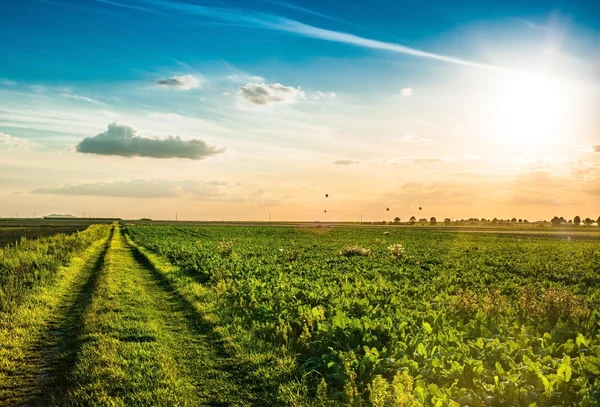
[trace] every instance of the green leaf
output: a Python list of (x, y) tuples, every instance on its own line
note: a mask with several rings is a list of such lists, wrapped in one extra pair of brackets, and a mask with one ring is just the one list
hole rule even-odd
[(579, 333), (577, 336), (576, 341), (576, 343), (578, 347), (582, 347), (582, 345), (587, 347), (588, 345), (587, 340), (583, 334)]
[(422, 325), (424, 330), (427, 334), (431, 334), (433, 330), (431, 326), (428, 322), (424, 321)]

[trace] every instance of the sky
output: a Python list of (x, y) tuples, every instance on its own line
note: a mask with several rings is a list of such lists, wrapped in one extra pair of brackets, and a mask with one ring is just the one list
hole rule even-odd
[(415, 217), (550, 219), (554, 216), (599, 218), (600, 209), (600, 3), (596, 1), (401, 1), (167, 0), (0, 0), (0, 217), (69, 213), (78, 216), (200, 220), (281, 220), (326, 221), (375, 221)]

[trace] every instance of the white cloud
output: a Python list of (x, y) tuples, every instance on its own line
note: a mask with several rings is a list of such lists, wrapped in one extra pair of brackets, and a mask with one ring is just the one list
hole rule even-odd
[(327, 92), (317, 91), (313, 96), (312, 94), (312, 99), (317, 100), (324, 100), (329, 101), (334, 100), (338, 98), (338, 95), (334, 92)]
[(402, 88), (400, 92), (402, 96), (412, 96), (414, 91), (412, 88)]
[(13, 81), (5, 79), (0, 79), (0, 85), (11, 86), (17, 85), (15, 81)]
[(201, 87), (204, 82), (204, 80), (200, 78), (193, 75), (184, 75), (180, 76), (174, 76), (167, 78), (163, 78), (156, 80), (159, 87), (171, 88), (181, 90), (189, 90)]
[(267, 105), (271, 103), (293, 103), (300, 99), (305, 99), (306, 95), (301, 89), (283, 85), (279, 83), (272, 84), (262, 83), (248, 83), (240, 88), (239, 93), (242, 98), (251, 104), (260, 105)]
[(27, 149), (38, 146), (38, 144), (30, 141), (26, 139), (14, 137), (0, 131), (0, 150), (19, 148), (23, 149)]

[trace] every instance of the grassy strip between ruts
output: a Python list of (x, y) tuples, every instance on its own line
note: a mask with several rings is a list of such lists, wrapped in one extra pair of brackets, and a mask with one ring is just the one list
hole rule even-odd
[[(276, 347), (255, 339), (250, 332), (235, 324), (226, 323), (215, 310), (215, 306), (219, 299), (219, 292), (205, 287), (198, 279), (197, 274), (185, 272), (165, 259), (136, 244), (126, 235), (127, 242), (136, 248), (139, 258), (158, 275), (164, 285), (178, 297), (194, 315), (195, 322), (203, 333), (205, 339), (214, 352), (203, 356), (212, 372), (203, 372), (202, 387), (208, 385), (213, 387), (211, 391), (223, 398), (230, 391), (219, 381), (208, 382), (207, 378), (226, 374), (232, 382), (240, 383), (254, 394), (252, 404), (260, 406), (287, 404), (296, 404), (290, 400), (300, 401), (293, 375), (295, 367), (294, 359), (285, 349)], [(222, 405), (239, 405), (232, 398)], [(217, 402), (208, 405), (221, 405)], [(215, 376), (215, 369), (219, 373)]]
[(0, 406), (31, 405), (43, 405), (42, 399), (64, 386), (66, 378), (64, 373), (73, 357), (75, 350), (74, 342), (79, 319), (94, 284), (93, 277), (102, 260), (108, 243), (109, 227), (104, 225), (105, 237), (94, 242), (79, 256), (71, 260), (70, 264), (59, 269), (53, 283), (37, 287), (24, 298), (22, 304), (15, 309), (0, 314)]
[(56, 400), (59, 405), (132, 406), (265, 405), (257, 397), (252, 386), (237, 379), (238, 363), (224, 353), (222, 347), (213, 339), (211, 330), (194, 308), (169, 283), (136, 247), (126, 240), (117, 227), (99, 277), (98, 287), (84, 316), (83, 341), (73, 373), (73, 386), (63, 400)]

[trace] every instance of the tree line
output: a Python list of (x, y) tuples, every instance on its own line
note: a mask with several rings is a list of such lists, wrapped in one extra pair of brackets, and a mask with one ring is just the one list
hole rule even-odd
[[(489, 224), (493, 225), (502, 224), (528, 224), (533, 223), (528, 220), (520, 218), (502, 219), (495, 218), (491, 219), (481, 218), (473, 218), (454, 220), (450, 218), (445, 218), (443, 224), (448, 225), (453, 224)], [(600, 226), (600, 216), (595, 220), (589, 217), (582, 220), (581, 216), (576, 216), (572, 219), (567, 220), (563, 217), (556, 216), (550, 220), (551, 224), (556, 226), (563, 225), (573, 225), (578, 226), (582, 224), (589, 226), (595, 224)], [(420, 224), (427, 223), (434, 225), (438, 223), (436, 217), (431, 217), (430, 219), (422, 218), (418, 219), (413, 215), (408, 222), (409, 224), (422, 223)], [(398, 224), (402, 222), (401, 217), (395, 217), (392, 222)], [(544, 221), (532, 222), (535, 223), (549, 223), (545, 219)], [(387, 224), (388, 222), (382, 220), (381, 224)]]

